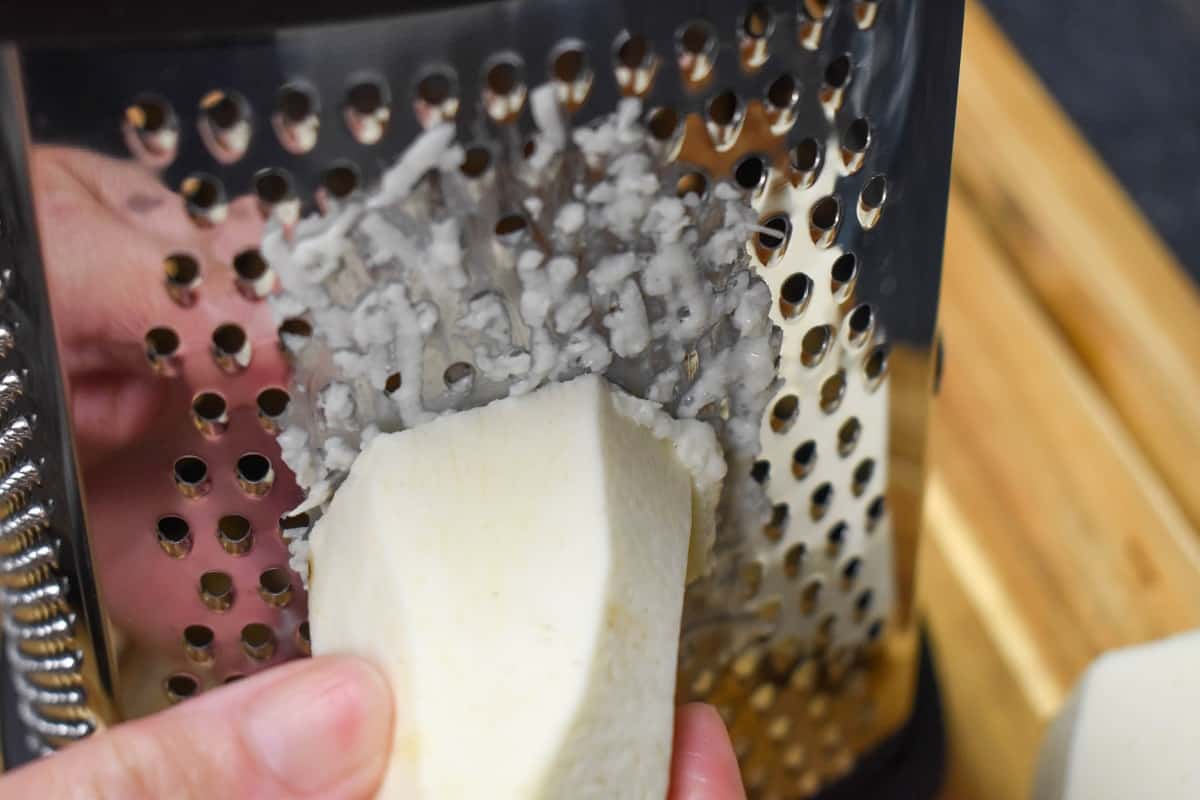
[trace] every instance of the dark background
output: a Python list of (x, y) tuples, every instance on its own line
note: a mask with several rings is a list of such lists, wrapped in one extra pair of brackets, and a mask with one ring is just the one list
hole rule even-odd
[(986, 7), (1088, 139), (1195, 280), (1200, 283), (1200, 0), (983, 0)]

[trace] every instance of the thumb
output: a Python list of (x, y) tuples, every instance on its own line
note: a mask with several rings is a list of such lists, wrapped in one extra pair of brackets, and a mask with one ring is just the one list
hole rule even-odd
[(738, 764), (723, 721), (714, 708), (706, 704), (692, 703), (677, 709), (669, 800), (744, 800), (746, 795), (742, 785)]
[(335, 798), (347, 800), (371, 797), (380, 782), (389, 748), (392, 702), (383, 676), (363, 661), (344, 657), (323, 657), (299, 661), (219, 689), (151, 717), (118, 726), (91, 739), (0, 778), (0, 796), (60, 800), (107, 797), (135, 800), (170, 797), (182, 800), (217, 797), (258, 798)]

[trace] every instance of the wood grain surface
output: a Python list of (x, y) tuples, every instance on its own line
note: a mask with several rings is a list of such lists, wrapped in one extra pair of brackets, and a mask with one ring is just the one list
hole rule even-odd
[(948, 711), (952, 763), (945, 796), (959, 800), (1016, 800), (1027, 795), (1042, 731), (1091, 659), (1104, 651), (1200, 625), (1200, 480), (1200, 297), (1140, 214), (980, 7), (971, 2), (967, 14), (941, 312), (947, 347), (947, 372), (933, 415), (926, 523), (918, 574), (920, 605), (934, 636)]

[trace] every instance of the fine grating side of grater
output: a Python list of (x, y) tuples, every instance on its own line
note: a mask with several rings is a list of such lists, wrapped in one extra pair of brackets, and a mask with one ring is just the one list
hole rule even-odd
[[(912, 0), (830, 0), (663, 3), (509, 0), (502, 2), (424, 3), (369, 19), (262, 19), (186, 36), (149, 24), (66, 40), (33, 35), (4, 47), (0, 173), (0, 468), (0, 570), (6, 659), (20, 731), (4, 727), (5, 762), (20, 760), (307, 652), (304, 585), (288, 568), (287, 543), (307, 522), (286, 512), (302, 499), (273, 436), (314, 402), (288, 393), (288, 357), (278, 341), (314, 336), (309, 319), (274, 319), (266, 301), (276, 279), (260, 248), (263, 234), (309, 214), (327, 214), (375, 183), (427, 126), (451, 119), (468, 156), (454, 182), (500, 239), (514, 196), (552, 200), (522, 167), (537, 142), (529, 95), (549, 82), (577, 129), (616, 111), (621, 96), (641, 98), (640, 119), (661, 155), (660, 178), (708, 201), (721, 181), (735, 188), (762, 226), (746, 243), (749, 262), (772, 291), (771, 319), (781, 330), (777, 389), (766, 406), (758, 458), (728, 466), (769, 498), (752, 530), (718, 542), (714, 574), (688, 589), (677, 695), (714, 702), (729, 724), (751, 797), (809, 796), (848, 772), (910, 717), (918, 651), (912, 599), (926, 416), (938, 366), (935, 330), (962, 3)], [(152, 388), (121, 396), (149, 418), (117, 444), (95, 434), (87, 411), (69, 436), (67, 397), (90, 381), (98, 358), (109, 358)], [(451, 361), (430, 359), (417, 383), (452, 394)], [(102, 272), (133, 307), (85, 289)], [(681, 370), (689, 376), (705, 366), (698, 352)]]

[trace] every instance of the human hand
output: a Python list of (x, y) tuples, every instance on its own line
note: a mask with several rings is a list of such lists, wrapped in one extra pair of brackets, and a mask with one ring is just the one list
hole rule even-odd
[[(57, 800), (208, 798), (357, 800), (371, 797), (382, 778), (389, 748), (392, 713), (390, 693), (382, 676), (369, 664), (354, 658), (327, 656), (293, 662), (199, 696), (163, 712), (110, 729), (50, 757), (0, 777), (0, 797)], [(742, 800), (744, 796), (736, 763), (723, 723), (711, 707), (695, 704), (678, 709), (669, 800)]]

